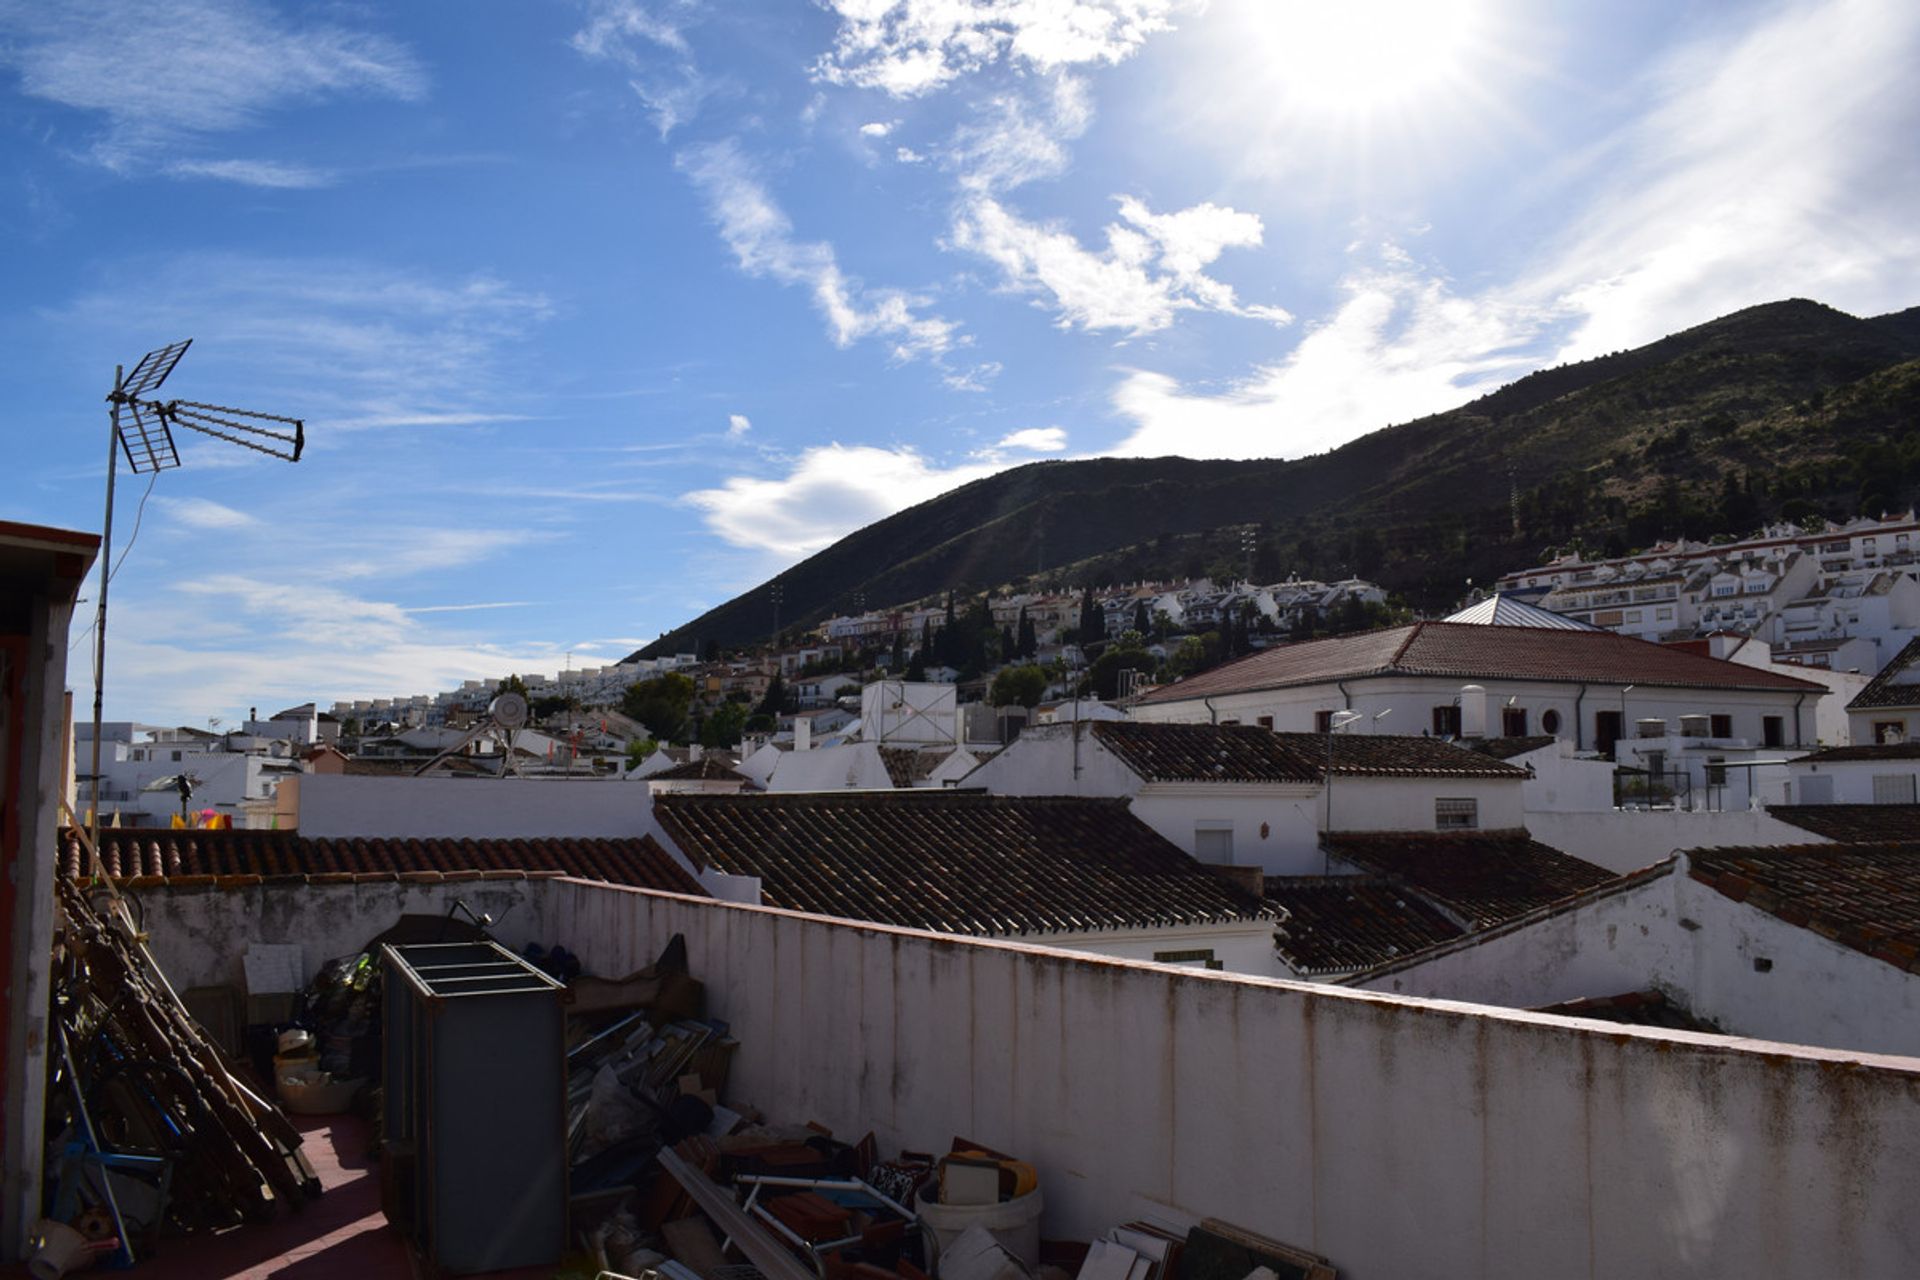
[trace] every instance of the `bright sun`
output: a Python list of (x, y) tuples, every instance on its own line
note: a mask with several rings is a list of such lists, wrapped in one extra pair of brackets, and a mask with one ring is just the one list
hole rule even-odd
[(1236, 176), (1256, 180), (1320, 181), (1353, 189), (1375, 190), (1412, 172), (1449, 165), (1455, 156), (1518, 125), (1506, 101), (1512, 87), (1531, 72), (1535, 19), (1510, 0), (1212, 0), (1202, 17), (1188, 25), (1191, 41), (1179, 63), (1170, 120), (1186, 137), (1229, 155)]
[(1258, 0), (1235, 7), (1236, 35), (1247, 41), (1247, 51), (1269, 68), (1266, 86), (1291, 107), (1302, 112), (1339, 116), (1369, 115), (1385, 109), (1408, 109), (1463, 78), (1483, 37), (1484, 5), (1467, 0)]

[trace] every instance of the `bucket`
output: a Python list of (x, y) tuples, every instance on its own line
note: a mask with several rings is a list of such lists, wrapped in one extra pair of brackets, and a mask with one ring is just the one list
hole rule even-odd
[(1031, 1270), (1039, 1264), (1039, 1220), (1044, 1207), (1042, 1192), (1037, 1186), (1033, 1191), (1000, 1203), (981, 1205), (948, 1205), (928, 1200), (924, 1191), (916, 1195), (914, 1206), (927, 1242), (930, 1266), (936, 1265), (939, 1253), (971, 1226), (978, 1225), (987, 1229), (1003, 1247)]
[(43, 1219), (36, 1226), (35, 1235), (42, 1243), (27, 1262), (28, 1274), (35, 1280), (60, 1280), (70, 1272), (91, 1264), (94, 1252), (85, 1236), (70, 1226), (51, 1219)]

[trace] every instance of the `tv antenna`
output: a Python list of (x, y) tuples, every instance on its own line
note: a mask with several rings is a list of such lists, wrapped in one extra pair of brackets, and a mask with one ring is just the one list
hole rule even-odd
[(298, 462), (305, 446), (303, 420), (233, 407), (179, 400), (163, 401), (154, 396), (183, 357), (193, 340), (188, 338), (146, 353), (130, 371), (117, 365), (112, 389), (106, 398), (110, 406), (110, 433), (95, 631), (94, 689), (92, 721), (90, 835), (97, 845), (99, 826), (100, 758), (109, 583), (113, 573), (111, 541), (116, 475), (122, 452), (133, 474), (154, 474), (181, 466), (173, 428), (183, 428), (292, 462)]

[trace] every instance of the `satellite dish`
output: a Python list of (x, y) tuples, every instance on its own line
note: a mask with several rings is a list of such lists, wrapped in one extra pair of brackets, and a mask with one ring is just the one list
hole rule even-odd
[(507, 692), (493, 699), (489, 707), (490, 715), (499, 726), (511, 730), (523, 727), (527, 722), (530, 708), (525, 697), (515, 692)]

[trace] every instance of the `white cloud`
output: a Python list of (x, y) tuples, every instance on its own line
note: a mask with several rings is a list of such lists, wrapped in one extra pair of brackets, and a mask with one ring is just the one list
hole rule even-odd
[(200, 530), (229, 530), (254, 527), (260, 523), (254, 516), (205, 498), (190, 497), (186, 498), (158, 498), (158, 502), (177, 523), (188, 528)]
[(1920, 173), (1907, 161), (1920, 127), (1920, 100), (1909, 91), (1910, 69), (1920, 57), (1920, 8), (1897, 2), (1833, 0), (1778, 9), (1738, 32), (1687, 48), (1664, 64), (1651, 83), (1652, 106), (1594, 153), (1589, 166), (1598, 191), (1589, 207), (1512, 279), (1462, 293), (1441, 272), (1389, 247), (1348, 273), (1333, 317), (1310, 328), (1293, 352), (1221, 390), (1187, 387), (1160, 371), (1130, 370), (1111, 394), (1115, 409), (1134, 426), (1118, 452), (1223, 457), (1294, 456), (1335, 446), (1364, 433), (1452, 407), (1535, 368), (1632, 347), (1747, 306), (1794, 296), (1812, 297), (1863, 315), (1909, 306), (1920, 293)]
[(1030, 428), (1010, 433), (997, 442), (996, 448), (1022, 450), (1032, 452), (1050, 453), (1064, 451), (1067, 443), (1067, 433), (1063, 428), (1052, 426), (1041, 428)]
[(333, 185), (337, 176), (330, 171), (295, 164), (235, 158), (222, 160), (179, 161), (168, 164), (164, 172), (171, 176), (185, 178), (206, 178), (271, 189), (314, 189)]
[(895, 157), (897, 161), (904, 164), (919, 164), (925, 162), (926, 156), (906, 146), (896, 148)]
[(695, 118), (714, 86), (700, 70), (684, 32), (684, 22), (693, 16), (692, 7), (684, 0), (648, 6), (628, 0), (596, 0), (588, 22), (570, 41), (575, 50), (589, 59), (614, 61), (629, 71), (629, 86), (651, 114), (662, 141), (677, 127)]
[(1154, 214), (1137, 198), (1119, 197), (1120, 221), (1107, 226), (1105, 251), (1088, 251), (1073, 235), (1057, 226), (1027, 222), (989, 195), (979, 194), (965, 201), (956, 214), (951, 234), (952, 246), (984, 256), (1002, 269), (1010, 289), (1041, 295), (1062, 327), (1147, 333), (1167, 327), (1181, 310), (1208, 310), (1285, 324), (1292, 318), (1280, 308), (1240, 304), (1232, 288), (1204, 272), (1227, 247), (1258, 247), (1264, 234), (1259, 216), (1208, 203), (1170, 214)]
[[(457, 686), (463, 679), (496, 678), (511, 670), (554, 670), (563, 659), (558, 645), (532, 643), (501, 647), (469, 633), (437, 627), (397, 603), (279, 578), (229, 573), (193, 577), (161, 597), (128, 600), (119, 606), (111, 668), (119, 713), (159, 722), (200, 723), (209, 713), (233, 717), (249, 705), (384, 696)], [(137, 705), (125, 706), (128, 689), (139, 689)]]
[(1342, 280), (1343, 299), (1332, 318), (1311, 328), (1290, 354), (1220, 393), (1189, 392), (1163, 373), (1131, 370), (1111, 394), (1114, 408), (1136, 428), (1114, 451), (1128, 455), (1215, 457), (1291, 457), (1321, 451), (1364, 433), (1455, 405), (1526, 369), (1533, 361), (1511, 354), (1515, 346), (1536, 334), (1540, 320), (1508, 301), (1460, 298), (1440, 279), (1391, 246)]
[(85, 293), (53, 314), (54, 321), (127, 351), (143, 351), (155, 333), (192, 334), (198, 339), (169, 386), (216, 386), (234, 402), (307, 416), (317, 444), (336, 431), (403, 425), (460, 425), (513, 420), (521, 416), (505, 409), (515, 345), (552, 313), (546, 298), (486, 275), (443, 277), (351, 259), (293, 260), (215, 253), (117, 263), (112, 286)]
[(933, 90), (960, 76), (1000, 61), (1043, 72), (1074, 65), (1119, 63), (1135, 52), (1149, 35), (1166, 29), (1181, 0), (892, 0), (824, 0), (841, 21), (832, 50), (817, 61), (814, 74), (827, 82), (879, 89), (895, 97), (912, 97)]
[(1522, 287), (1532, 296), (1557, 302), (1582, 320), (1557, 358), (1575, 359), (1646, 342), (1674, 329), (1751, 304), (1799, 295), (1869, 312), (1910, 305), (1920, 290), (1920, 172), (1912, 163), (1913, 139), (1920, 136), (1920, 97), (1912, 92), (1912, 69), (1920, 60), (1920, 7), (1901, 0), (1831, 0), (1780, 9), (1733, 41), (1696, 44), (1669, 61), (1655, 80), (1656, 104), (1598, 159), (1606, 178), (1599, 198)]
[(249, 127), (271, 110), (331, 96), (371, 95), (410, 100), (424, 96), (427, 78), (412, 55), (399, 43), (377, 34), (323, 21), (282, 22), (270, 8), (228, 0), (72, 0), (52, 6), (36, 0), (0, 0), (0, 21), (13, 35), (0, 49), (0, 64), (17, 70), (24, 94), (106, 116), (107, 128), (93, 148), (94, 159), (119, 170), (187, 138)]
[(785, 476), (770, 478), (731, 476), (718, 488), (688, 493), (685, 500), (702, 511), (709, 529), (731, 545), (768, 552), (789, 561), (808, 555), (883, 517), (1004, 468), (1001, 464), (983, 463), (941, 468), (910, 448), (893, 449), (832, 444), (806, 449)]
[(1010, 92), (990, 98), (979, 111), (979, 118), (957, 130), (948, 150), (948, 164), (957, 170), (962, 189), (981, 193), (1009, 190), (1024, 183), (1064, 173), (1070, 159), (1065, 144), (1083, 135), (1093, 120), (1091, 98), (1084, 80), (1062, 73), (1047, 80), (1044, 96)]
[(737, 413), (729, 415), (726, 437), (730, 440), (738, 440), (744, 438), (751, 428), (751, 422), (747, 416)]
[(862, 136), (878, 139), (887, 137), (896, 126), (896, 122), (869, 122), (860, 126), (859, 131)]
[(796, 240), (791, 221), (761, 183), (753, 167), (731, 140), (681, 151), (676, 162), (706, 198), (722, 238), (745, 273), (808, 288), (836, 346), (844, 348), (871, 336), (886, 342), (896, 360), (941, 356), (966, 342), (954, 322), (921, 312), (928, 299), (895, 289), (868, 289), (842, 272), (831, 244)]

